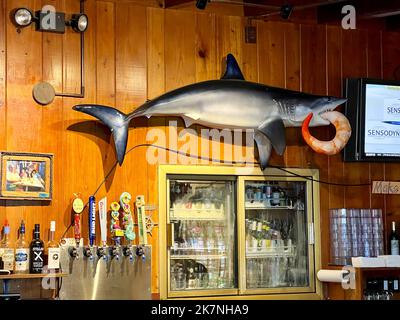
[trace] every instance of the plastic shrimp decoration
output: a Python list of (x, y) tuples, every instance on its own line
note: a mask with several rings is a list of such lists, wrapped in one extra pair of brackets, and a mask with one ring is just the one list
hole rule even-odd
[(136, 238), (136, 235), (134, 231), (134, 225), (132, 215), (129, 204), (131, 200), (131, 195), (127, 192), (125, 192), (121, 194), (120, 199), (120, 203), (123, 210), (123, 221), (124, 233), (127, 240), (132, 241)]
[(302, 133), (303, 137), (306, 142), (315, 152), (324, 154), (329, 155), (334, 155), (340, 152), (344, 148), (348, 141), (351, 135), (351, 127), (349, 122), (345, 116), (341, 113), (336, 111), (325, 112), (325, 113), (321, 115), (321, 118), (327, 120), (335, 126), (336, 131), (336, 135), (332, 140), (328, 141), (322, 141), (317, 139), (310, 134), (309, 129), (309, 124), (313, 116), (312, 112), (307, 116), (303, 123), (302, 128)]

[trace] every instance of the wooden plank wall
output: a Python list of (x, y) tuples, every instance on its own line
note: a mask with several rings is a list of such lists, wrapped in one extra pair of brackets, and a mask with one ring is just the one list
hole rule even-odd
[[(44, 107), (35, 103), (32, 98), (32, 86), (40, 81), (48, 81), (59, 91), (78, 92), (80, 84), (79, 35), (69, 30), (63, 35), (34, 32), (33, 26), (17, 32), (8, 17), (11, 9), (24, 6), (37, 10), (44, 4), (54, 4), (60, 11), (79, 12), (79, 1), (51, 0), (8, 0), (0, 3), (0, 149), (12, 151), (49, 152), (55, 154), (54, 199), (51, 203), (35, 202), (0, 201), (0, 223), (8, 218), (13, 231), (11, 239), (15, 240), (18, 223), (24, 218), (30, 231), (35, 223), (40, 223), (46, 236), (50, 220), (57, 220), (57, 237), (61, 235), (71, 221), (71, 200), (77, 191), (86, 199), (93, 193), (115, 163), (115, 155), (108, 130), (90, 117), (73, 111), (72, 106), (79, 103), (96, 103), (114, 106), (126, 112), (169, 90), (198, 81), (218, 78), (222, 71), (221, 60), (229, 51), (235, 54), (248, 79), (271, 85), (318, 94), (342, 95), (342, 78), (366, 76), (393, 79), (398, 74), (400, 33), (369, 32), (362, 30), (346, 31), (334, 26), (289, 24), (278, 22), (254, 22), (258, 31), (258, 44), (244, 43), (244, 21), (240, 16), (233, 17), (182, 10), (166, 10), (146, 7), (130, 2), (87, 0), (86, 11), (90, 20), (89, 28), (85, 35), (85, 63), (86, 94), (84, 99), (56, 98), (52, 104)], [(398, 164), (343, 164), (340, 155), (329, 157), (314, 153), (303, 142), (298, 128), (289, 128), (287, 132), (289, 146), (283, 157), (273, 155), (271, 161), (276, 166), (320, 168), (321, 180), (339, 183), (359, 183), (379, 179), (400, 180)], [(106, 195), (110, 201), (118, 199), (122, 191), (130, 191), (133, 196), (144, 194), (149, 204), (158, 204), (156, 165), (146, 163), (146, 148), (138, 147), (128, 154), (122, 167), (117, 167), (96, 194), (98, 200)], [(323, 267), (329, 263), (329, 226), (328, 209), (340, 207), (379, 207), (384, 209), (388, 222), (400, 219), (400, 205), (397, 196), (374, 196), (368, 187), (346, 188), (321, 183), (322, 247)], [(145, 143), (148, 128), (157, 128), (168, 131), (166, 119), (156, 118), (148, 120), (140, 119), (130, 131), (128, 148)], [(157, 226), (150, 241), (153, 246), (153, 292), (158, 292)], [(320, 138), (330, 138), (333, 132), (332, 128), (314, 128), (313, 132)], [(87, 236), (85, 216), (83, 236)], [(158, 212), (154, 212), (153, 217), (157, 223)], [(180, 128), (183, 121), (176, 119)], [(176, 156), (170, 155), (170, 162)]]

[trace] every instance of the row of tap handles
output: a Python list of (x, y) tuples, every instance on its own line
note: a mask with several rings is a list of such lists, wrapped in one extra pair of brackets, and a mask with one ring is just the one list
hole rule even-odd
[[(99, 201), (99, 212), (101, 235), (102, 246), (95, 247), (96, 231), (95, 225), (96, 219), (96, 204), (94, 195), (89, 197), (89, 208), (88, 212), (89, 222), (89, 246), (83, 247), (83, 256), (94, 262), (96, 256), (100, 259), (108, 260), (109, 257), (116, 260), (120, 260), (121, 250), (124, 257), (129, 257), (130, 261), (134, 261), (134, 255), (140, 257), (145, 261), (145, 252), (143, 246), (138, 245), (134, 253), (131, 243), (136, 237), (134, 230), (134, 224), (130, 206), (131, 196), (128, 192), (123, 192), (120, 197), (120, 202), (112, 202), (110, 206), (111, 210), (110, 232), (114, 241), (114, 245), (107, 248), (107, 198), (104, 198)], [(69, 256), (75, 259), (79, 259), (79, 255), (78, 250), (81, 238), (80, 229), (80, 214), (84, 208), (82, 200), (77, 195), (72, 206), (75, 212), (74, 223), (74, 234), (76, 243), (76, 247), (69, 247)], [(129, 245), (120, 246), (121, 237), (125, 237), (125, 239)], [(120, 225), (120, 209), (122, 209), (122, 214), (123, 230)]]
[[(121, 246), (116, 245), (109, 247), (104, 246), (94, 247), (88, 247), (90, 246), (83, 247), (83, 256), (91, 261), (94, 261), (96, 256), (100, 259), (106, 260), (107, 261), (109, 257), (116, 260), (120, 260), (120, 252)], [(122, 255), (127, 258), (131, 261), (134, 261), (134, 255), (141, 257), (144, 261), (146, 258), (144, 248), (141, 246), (136, 247), (136, 251), (132, 246), (122, 246)], [(74, 246), (69, 248), (69, 255), (75, 259), (79, 259), (79, 253), (77, 247)]]

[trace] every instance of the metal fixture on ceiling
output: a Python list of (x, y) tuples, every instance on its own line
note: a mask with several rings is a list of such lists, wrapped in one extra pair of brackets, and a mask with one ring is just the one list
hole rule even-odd
[(244, 6), (258, 8), (270, 10), (275, 10), (280, 8), (279, 6), (269, 5), (259, 4), (247, 2), (238, 1), (234, 0), (197, 0), (196, 3), (196, 7), (199, 9), (204, 10), (206, 7), (208, 3), (215, 3), (233, 5)]
[(249, 18), (258, 19), (262, 18), (260, 19), (266, 18), (270, 16), (279, 15), (284, 19), (288, 19), (293, 11), (298, 11), (315, 8), (335, 4), (346, 2), (348, 2), (348, 0), (325, 0), (327, 1), (323, 1), (311, 4), (306, 5), (292, 6), (293, 5), (287, 4), (283, 5), (276, 10), (267, 13), (254, 16), (253, 16)]

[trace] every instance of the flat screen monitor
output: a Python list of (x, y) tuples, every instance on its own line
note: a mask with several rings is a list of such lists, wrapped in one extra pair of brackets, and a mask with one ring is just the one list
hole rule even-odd
[(352, 127), (352, 136), (344, 151), (344, 161), (400, 161), (400, 81), (389, 81), (370, 79), (347, 79), (345, 87), (347, 101), (345, 113)]

